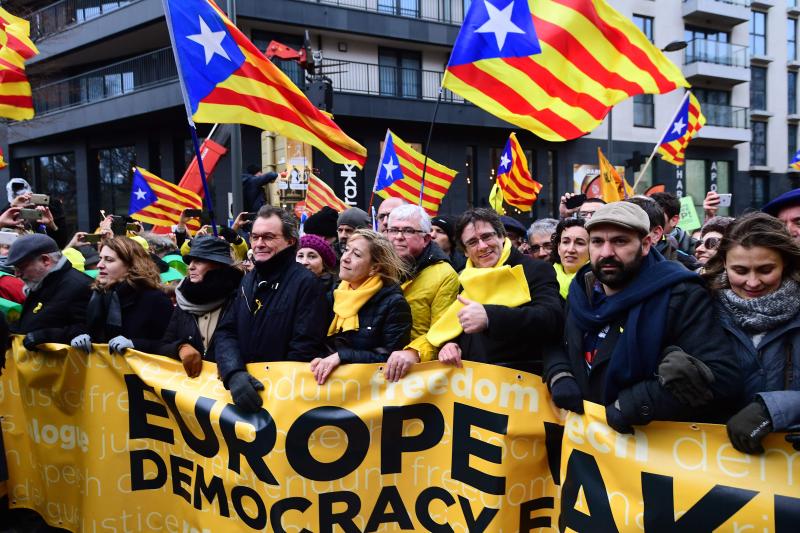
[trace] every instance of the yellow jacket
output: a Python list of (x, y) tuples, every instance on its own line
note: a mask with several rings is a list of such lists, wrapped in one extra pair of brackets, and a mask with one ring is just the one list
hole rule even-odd
[(412, 279), (402, 284), (404, 295), (410, 307), (412, 314), (411, 342), (408, 347), (416, 350), (419, 354), (421, 361), (428, 361), (436, 359), (439, 350), (427, 341), (426, 335), (431, 325), (436, 322), (455, 300), (460, 287), (457, 273), (445, 259), (439, 258), (437, 253), (428, 248), (422, 253), (427, 253), (431, 259), (439, 261), (424, 268)]
[(576, 273), (569, 274), (565, 272), (562, 265), (556, 262), (553, 266), (555, 270), (558, 283), (559, 283), (559, 290), (561, 297), (565, 300), (567, 299), (570, 285)]

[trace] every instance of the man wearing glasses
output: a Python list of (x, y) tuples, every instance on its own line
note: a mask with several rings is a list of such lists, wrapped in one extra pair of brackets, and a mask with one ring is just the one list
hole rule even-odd
[(387, 380), (396, 381), (403, 377), (412, 365), (418, 362), (434, 360), (439, 350), (427, 341), (426, 334), (433, 323), (437, 321), (455, 300), (459, 289), (458, 276), (450, 264), (448, 257), (431, 238), (431, 221), (424, 209), (415, 205), (402, 205), (393, 209), (388, 219), (386, 234), (397, 253), (411, 269), (411, 277), (403, 282), (402, 288), (412, 313), (411, 343), (403, 350), (396, 351), (391, 354), (385, 366), (385, 375)]
[(264, 389), (263, 385), (246, 371), (246, 364), (257, 362), (280, 361), (310, 361), (324, 352), (324, 340), (330, 320), (327, 302), (321, 284), (314, 274), (295, 261), (298, 227), (293, 217), (283, 210), (272, 206), (264, 206), (259, 210), (250, 235), (254, 267), (242, 280), (237, 296), (219, 326), (215, 335), (216, 360), (220, 377), (238, 407), (249, 412), (256, 412), (263, 402), (257, 391)]
[(531, 259), (512, 246), (498, 215), (490, 209), (478, 208), (469, 210), (460, 217), (455, 231), (468, 259), (467, 265), (459, 277), (463, 290), (456, 301), (434, 325), (428, 335), (428, 342), (442, 346), (437, 359), (445, 363), (460, 366), (463, 359), (507, 366), (529, 372), (542, 373), (542, 346), (559, 338), (563, 324), (563, 313), (554, 269), (548, 263)]

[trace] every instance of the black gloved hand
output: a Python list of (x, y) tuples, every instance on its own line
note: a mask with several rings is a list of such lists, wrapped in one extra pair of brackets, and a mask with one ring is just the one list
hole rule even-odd
[(785, 436), (785, 440), (791, 444), (795, 450), (800, 451), (800, 433), (790, 433)]
[(551, 396), (556, 406), (580, 414), (584, 414), (583, 399), (579, 386), (576, 380), (570, 373), (557, 379), (551, 386)]
[(763, 402), (757, 399), (742, 409), (727, 422), (726, 426), (729, 439), (734, 448), (743, 453), (750, 454), (760, 454), (765, 451), (760, 441), (771, 432), (773, 427), (770, 416)]
[(658, 367), (659, 383), (681, 403), (694, 407), (699, 407), (709, 404), (713, 399), (713, 392), (709, 386), (715, 379), (710, 369), (701, 361), (684, 352), (679, 346), (668, 346), (664, 351), (665, 355)]
[(228, 378), (228, 387), (235, 405), (248, 412), (257, 412), (263, 403), (263, 401), (257, 391), (264, 390), (263, 384), (246, 371), (237, 371)]
[(226, 226), (219, 226), (218, 231), (219, 235), (225, 239), (229, 244), (237, 244), (241, 239), (237, 232), (231, 228)]
[(24, 337), (23, 341), (23, 345), (27, 351), (37, 351), (37, 346), (45, 342), (43, 339), (40, 339), (36, 332), (30, 332)]
[(634, 434), (634, 429), (626, 420), (618, 405), (619, 399), (613, 404), (606, 405), (606, 414), (607, 424), (619, 433), (628, 434)]

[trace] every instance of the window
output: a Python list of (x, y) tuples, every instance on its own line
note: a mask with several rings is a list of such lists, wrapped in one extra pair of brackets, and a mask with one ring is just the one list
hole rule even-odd
[(392, 14), (407, 17), (419, 18), (420, 12), (419, 0), (378, 0), (378, 11), (384, 13)]
[[(301, 36), (261, 30), (253, 30), (251, 35), (253, 44), (261, 51), (265, 51), (272, 40), (277, 41), (294, 49), (299, 50), (304, 46), (304, 38)], [(270, 60), (293, 81), (302, 91), (305, 87), (305, 73), (298, 61), (282, 59), (275, 57)]]
[(751, 109), (764, 111), (767, 110), (767, 69), (763, 67), (758, 67), (752, 66), (751, 71), (750, 96), (750, 107)]
[[(732, 161), (705, 159), (687, 159), (685, 165), (686, 195), (691, 196), (698, 212), (702, 214), (702, 203), (707, 191), (714, 189), (719, 193), (730, 193)], [(718, 213), (724, 216), (728, 214), (728, 208), (721, 208)]]
[(379, 48), (379, 79), (380, 95), (385, 96), (393, 96), (405, 98), (421, 98), (421, 56), (419, 52)]
[(652, 94), (643, 94), (634, 96), (634, 126), (653, 128), (655, 127), (654, 120), (654, 99)]
[(633, 14), (633, 21), (636, 25), (648, 39), (652, 42), (654, 42), (653, 25), (654, 18), (652, 17)]
[(750, 53), (754, 56), (765, 56), (767, 53), (766, 25), (767, 13), (753, 10), (750, 22)]
[(767, 128), (767, 123), (759, 121), (751, 121), (751, 125), (752, 139), (750, 147), (751, 166), (766, 166), (767, 163), (766, 158)]
[(696, 39), (700, 39), (723, 43), (728, 43), (730, 39), (730, 33), (728, 32), (713, 29), (691, 26), (687, 25), (685, 29), (685, 40), (689, 42)]
[[(73, 233), (77, 227), (77, 191), (74, 153), (62, 153), (28, 158), (14, 161), (15, 170), (13, 175), (22, 177), (30, 183), (34, 191), (38, 193), (47, 194), (51, 197), (51, 209), (56, 217), (65, 216), (66, 232)], [(60, 221), (58, 225), (63, 225), (65, 221)]]
[(135, 146), (124, 146), (97, 150), (99, 182), (99, 192), (100, 208), (105, 210), (107, 214), (127, 215), (130, 198), (132, 168), (136, 162)]
[(787, 61), (795, 61), (797, 58), (797, 19), (791, 18), (787, 18)]
[(797, 151), (797, 147), (798, 125), (794, 124), (789, 124), (787, 130), (788, 157), (788, 161), (793, 158)]
[[(730, 105), (731, 95), (730, 91), (699, 88), (695, 88), (693, 92), (697, 98), (701, 105), (702, 111), (709, 125), (725, 127), (735, 127), (733, 113), (733, 109)], [(737, 127), (745, 127), (744, 123)]]
[(766, 204), (769, 198), (769, 185), (768, 176), (762, 175), (751, 175), (750, 180), (751, 180), (750, 207), (754, 209), (759, 210)]
[(797, 114), (797, 89), (798, 73), (794, 71), (789, 71), (787, 77), (788, 101), (788, 114)]
[(688, 44), (685, 54), (687, 64), (692, 62), (699, 61), (727, 64), (733, 64), (734, 60), (732, 56), (733, 49), (730, 44), (730, 33), (706, 28), (687, 26), (684, 33), (684, 39)]

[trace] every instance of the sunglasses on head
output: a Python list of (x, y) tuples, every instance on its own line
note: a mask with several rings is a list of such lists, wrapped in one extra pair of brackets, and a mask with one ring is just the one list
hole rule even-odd
[(721, 241), (721, 239), (717, 237), (709, 237), (705, 239), (701, 241), (701, 242), (706, 249), (716, 249), (719, 245)]

